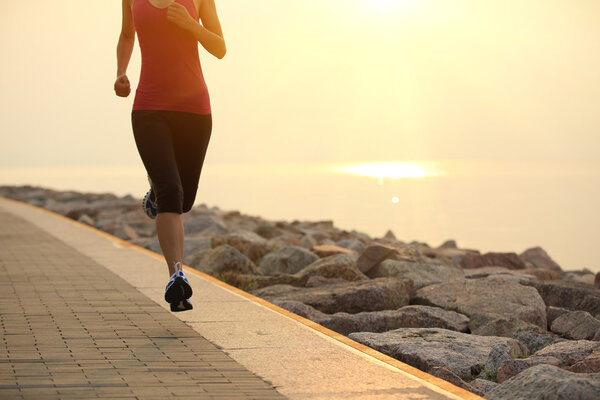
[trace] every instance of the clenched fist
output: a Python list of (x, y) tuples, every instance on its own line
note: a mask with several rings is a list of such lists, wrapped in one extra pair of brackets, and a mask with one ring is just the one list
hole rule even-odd
[(174, 1), (168, 8), (167, 13), (167, 19), (182, 28), (186, 30), (190, 30), (197, 23), (194, 19), (189, 13), (186, 7)]
[(131, 89), (130, 87), (130, 83), (126, 75), (120, 75), (115, 82), (114, 87), (115, 92), (117, 96), (122, 97), (127, 97), (130, 93)]

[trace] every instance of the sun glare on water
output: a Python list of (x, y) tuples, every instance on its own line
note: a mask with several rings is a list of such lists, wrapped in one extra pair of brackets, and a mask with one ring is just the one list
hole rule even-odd
[(424, 178), (430, 176), (442, 175), (442, 174), (427, 167), (422, 163), (416, 162), (405, 162), (393, 161), (391, 162), (374, 162), (351, 164), (342, 165), (333, 168), (333, 172), (345, 173), (382, 179), (385, 178), (395, 179), (404, 178)]

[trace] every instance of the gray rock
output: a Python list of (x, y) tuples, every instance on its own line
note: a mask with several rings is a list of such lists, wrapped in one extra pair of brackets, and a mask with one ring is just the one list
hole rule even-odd
[(593, 400), (597, 399), (600, 392), (600, 373), (590, 374), (578, 374), (566, 371), (555, 366), (547, 365), (538, 365), (527, 369), (516, 376), (491, 390), (486, 393), (485, 398), (489, 400), (529, 400), (533, 399), (554, 400)]
[(475, 379), (469, 383), (472, 387), (479, 390), (485, 394), (486, 393), (491, 390), (497, 386), (498, 386), (498, 383), (485, 379), (479, 378)]
[(81, 214), (76, 220), (90, 226), (94, 226), (94, 221), (89, 215), (85, 214)]
[(305, 286), (308, 279), (314, 276), (320, 276), (326, 278), (340, 278), (349, 281), (369, 280), (356, 266), (356, 262), (357, 256), (352, 254), (343, 253), (319, 259), (310, 264), (294, 275), (298, 286)]
[(508, 318), (517, 318), (546, 330), (546, 306), (537, 291), (513, 282), (486, 278), (482, 279), (462, 280), (436, 284), (418, 289), (413, 304), (431, 305), (458, 312), (470, 316), (480, 313), (487, 313), (496, 314)]
[(594, 352), (600, 349), (600, 342), (583, 340), (572, 341), (572, 340), (565, 341), (553, 344), (542, 349), (535, 353), (532, 357), (552, 356), (560, 361), (560, 367), (569, 367), (584, 359)]
[(338, 246), (346, 248), (350, 250), (356, 251), (359, 255), (360, 254), (364, 251), (366, 247), (361, 241), (354, 239), (344, 239), (337, 241), (335, 244)]
[(598, 289), (600, 289), (600, 272), (597, 272), (594, 279), (594, 286)]
[(184, 231), (186, 235), (193, 235), (201, 233), (205, 234), (218, 235), (223, 235), (229, 233), (228, 229), (224, 222), (219, 218), (213, 215), (207, 214), (197, 216), (185, 222), (184, 223)]
[(446, 241), (437, 248), (448, 248), (457, 249), (457, 244), (455, 240), (454, 240), (451, 239)]
[(317, 255), (299, 246), (287, 246), (273, 251), (263, 256), (259, 263), (258, 268), (263, 275), (275, 275), (281, 273), (293, 274), (301, 270), (305, 267), (319, 259)]
[(560, 365), (560, 361), (554, 357), (550, 356), (540, 356), (536, 357), (532, 357), (523, 359), (507, 359), (500, 364), (497, 371), (497, 382), (502, 383), (507, 380), (527, 369), (540, 364), (559, 366)]
[(600, 331), (600, 321), (590, 315), (592, 314), (585, 311), (570, 311), (561, 315), (552, 322), (551, 327), (551, 331), (570, 339), (581, 340), (589, 340), (593, 339), (598, 331)]
[(463, 256), (460, 262), (461, 268), (468, 269), (490, 266), (496, 266), (505, 267), (509, 269), (525, 269), (526, 267), (525, 263), (518, 257), (516, 253), (509, 253), (489, 252), (482, 255), (480, 254), (468, 253)]
[(382, 333), (355, 332), (350, 334), (349, 338), (359, 342), (424, 371), (428, 370), (436, 366), (447, 368), (462, 379), (470, 380), (473, 368), (479, 370), (481, 365), (486, 365), (491, 351), (494, 347), (503, 346), (510, 356), (525, 354), (526, 350), (521, 343), (513, 339), (508, 338), (476, 336), (438, 328), (402, 328)]
[(562, 272), (562, 268), (553, 260), (550, 257), (544, 249), (538, 246), (526, 250), (519, 255), (519, 258), (526, 263), (530, 263), (534, 268), (544, 269)]
[(259, 275), (257, 268), (251, 260), (234, 248), (228, 245), (222, 245), (212, 249), (203, 250), (195, 254), (190, 262), (190, 266), (200, 271), (211, 274), (220, 274), (228, 271), (246, 274), (254, 274)]
[(272, 300), (274, 304), (311, 320), (319, 324), (344, 335), (354, 332), (383, 332), (403, 327), (438, 327), (446, 329), (461, 331), (466, 330), (468, 318), (460, 314), (433, 307), (421, 306), (408, 306), (395, 310), (388, 310), (364, 312), (353, 314), (342, 312), (331, 314), (326, 314), (299, 302), (286, 300)]
[(543, 299), (547, 306), (551, 306), (565, 308), (574, 311), (587, 311), (596, 318), (600, 318), (600, 290), (588, 285), (579, 282), (567, 281), (541, 281), (533, 280), (528, 282), (524, 282), (525, 285), (535, 287)]
[(437, 283), (460, 279), (463, 277), (463, 272), (459, 269), (443, 266), (435, 266), (427, 263), (421, 262), (401, 261), (388, 259), (383, 261), (371, 269), (367, 274), (370, 278), (387, 277), (394, 277), (412, 279), (415, 284), (415, 289), (419, 289), (422, 287)]
[(483, 397), (484, 392), (472, 386), (459, 377), (451, 371), (443, 367), (436, 367), (431, 368), (428, 372), (429, 374), (449, 382), (458, 387), (462, 388)]
[(546, 347), (555, 343), (566, 341), (567, 339), (561, 337), (554, 334), (548, 333), (540, 333), (533, 331), (519, 331), (514, 333), (512, 337), (518, 340), (522, 343), (529, 349), (529, 353), (532, 354)]
[(550, 327), (554, 320), (560, 316), (570, 311), (568, 309), (557, 307), (550, 306), (546, 308), (547, 319), (548, 325), (548, 329), (550, 329)]
[(381, 278), (377, 279), (320, 286), (311, 288), (300, 288), (287, 285), (275, 285), (252, 291), (251, 293), (268, 301), (277, 300), (295, 300), (311, 306), (322, 312), (332, 314), (338, 312), (356, 313), (364, 311), (375, 311), (389, 309), (396, 309), (409, 304), (413, 290), (413, 284), (411, 280), (403, 280), (391, 278)]
[(377, 243), (369, 246), (361, 253), (357, 261), (357, 266), (361, 272), (366, 273), (387, 258), (392, 257), (397, 254), (397, 250), (393, 247)]
[(511, 337), (518, 332), (527, 331), (532, 331), (542, 333), (545, 331), (538, 326), (521, 320), (516, 318), (506, 317), (497, 314), (477, 313), (471, 316), (469, 323), (469, 329), (472, 334), (484, 336), (496, 336)]

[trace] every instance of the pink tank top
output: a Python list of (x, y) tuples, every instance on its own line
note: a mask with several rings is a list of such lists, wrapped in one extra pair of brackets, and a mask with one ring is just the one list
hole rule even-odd
[[(134, 0), (132, 12), (134, 25), (137, 33), (142, 59), (140, 78), (133, 105), (133, 110), (168, 110), (189, 112), (199, 114), (211, 114), (210, 100), (200, 63), (198, 51), (198, 41), (188, 32), (167, 20), (167, 8), (158, 8), (154, 6), (147, 0)], [(184, 6), (195, 20), (199, 20), (193, 0), (175, 0)]]

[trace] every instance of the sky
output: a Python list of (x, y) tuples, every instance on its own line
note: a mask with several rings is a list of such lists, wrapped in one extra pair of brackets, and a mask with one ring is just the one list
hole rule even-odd
[[(213, 107), (213, 132), (205, 163), (468, 159), (551, 162), (600, 160), (600, 23), (600, 2), (596, 0), (557, 1), (553, 0), (466, 1), (456, 0), (315, 0), (293, 1), (271, 0), (215, 0), (228, 50), (221, 61), (200, 48), (201, 61)], [(0, 167), (29, 166), (136, 164), (140, 162), (131, 131), (130, 114), (134, 92), (125, 100), (114, 95), (113, 86), (116, 73), (116, 48), (121, 22), (120, 0), (0, 1), (0, 110)], [(139, 77), (140, 56), (137, 42), (128, 72), (134, 91)]]

